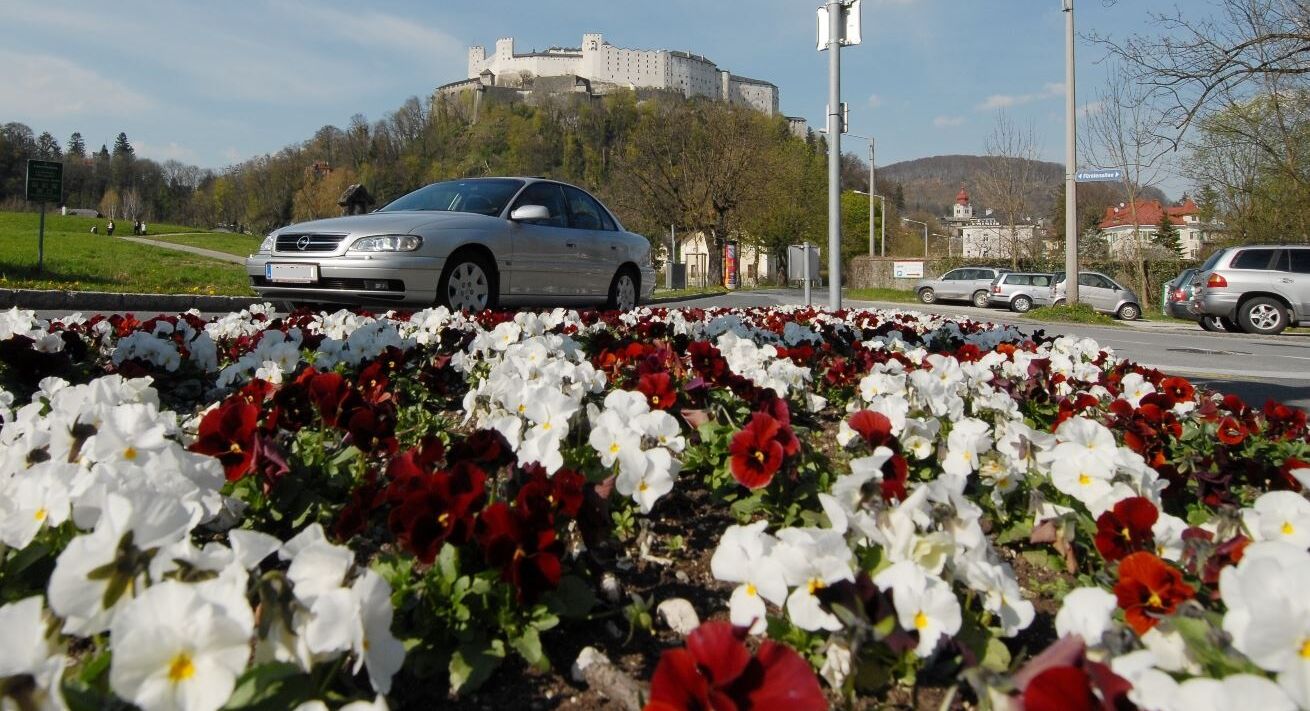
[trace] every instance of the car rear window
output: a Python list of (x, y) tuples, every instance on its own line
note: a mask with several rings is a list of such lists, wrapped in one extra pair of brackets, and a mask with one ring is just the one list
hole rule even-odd
[(1310, 249), (1290, 249), (1290, 261), (1291, 271), (1295, 273), (1310, 274)]
[(1032, 285), (1032, 275), (1011, 274), (1004, 279), (1007, 284), (1018, 285)]
[(1271, 249), (1246, 249), (1241, 251), (1232, 259), (1231, 268), (1240, 269), (1265, 270), (1270, 268), (1270, 264), (1277, 250)]

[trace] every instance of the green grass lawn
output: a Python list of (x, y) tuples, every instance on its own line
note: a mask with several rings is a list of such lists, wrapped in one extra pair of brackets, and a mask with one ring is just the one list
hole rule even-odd
[(1079, 304), (1073, 306), (1065, 305), (1041, 307), (1029, 311), (1025, 316), (1030, 319), (1045, 322), (1076, 323), (1105, 326), (1122, 326), (1123, 324), (1108, 316), (1096, 311), (1092, 307), (1085, 304)]
[(908, 290), (902, 290), (886, 288), (869, 288), (867, 289), (849, 289), (845, 291), (845, 298), (852, 300), (893, 302), (900, 303), (918, 303), (919, 300), (915, 292)]
[(197, 247), (226, 253), (242, 257), (248, 256), (256, 252), (263, 239), (257, 236), (227, 233), (207, 233), (163, 234), (163, 230), (156, 230), (151, 226), (151, 234), (143, 238), (148, 239)]
[[(243, 266), (175, 251), (110, 238), (103, 234), (107, 220), (47, 214), (45, 226), (45, 270), (38, 274), (38, 213), (0, 212), (0, 288), (99, 291), (127, 293), (168, 293), (242, 295), (252, 295)], [(195, 232), (197, 240), (206, 234), (186, 226), (150, 224), (151, 232)], [(115, 234), (131, 236), (131, 222), (118, 220)], [(99, 226), (100, 234), (90, 234), (91, 225)]]

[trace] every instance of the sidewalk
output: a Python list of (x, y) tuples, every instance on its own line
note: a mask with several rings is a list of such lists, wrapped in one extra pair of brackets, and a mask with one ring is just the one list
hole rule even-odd
[[(118, 239), (145, 245), (178, 251), (186, 252), (213, 259), (236, 264), (245, 264), (246, 258), (222, 252), (192, 246), (161, 241), (153, 239), (139, 237), (119, 236)], [(162, 234), (157, 237), (173, 236), (170, 234)]]

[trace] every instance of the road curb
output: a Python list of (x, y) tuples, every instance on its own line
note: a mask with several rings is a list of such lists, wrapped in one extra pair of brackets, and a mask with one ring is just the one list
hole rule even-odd
[(16, 289), (0, 289), (0, 308), (6, 309), (15, 307), (36, 310), (56, 310), (110, 312), (143, 312), (178, 313), (194, 308), (205, 312), (222, 311), (237, 311), (264, 302), (259, 297), (171, 294), (142, 294), (102, 292)]
[(723, 296), (732, 294), (734, 292), (712, 292), (714, 293), (696, 294), (684, 296), (655, 298), (641, 304), (643, 306), (654, 306), (662, 304), (673, 303), (705, 299)]

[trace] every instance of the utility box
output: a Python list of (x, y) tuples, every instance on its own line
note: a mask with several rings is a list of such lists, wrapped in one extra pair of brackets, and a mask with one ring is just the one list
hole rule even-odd
[(788, 282), (801, 282), (806, 278), (804, 267), (806, 248), (809, 252), (809, 278), (811, 282), (818, 282), (820, 277), (820, 260), (818, 247), (811, 244), (801, 245), (797, 244), (788, 246)]
[(666, 263), (665, 268), (671, 270), (671, 289), (676, 290), (687, 289), (686, 264), (682, 263)]

